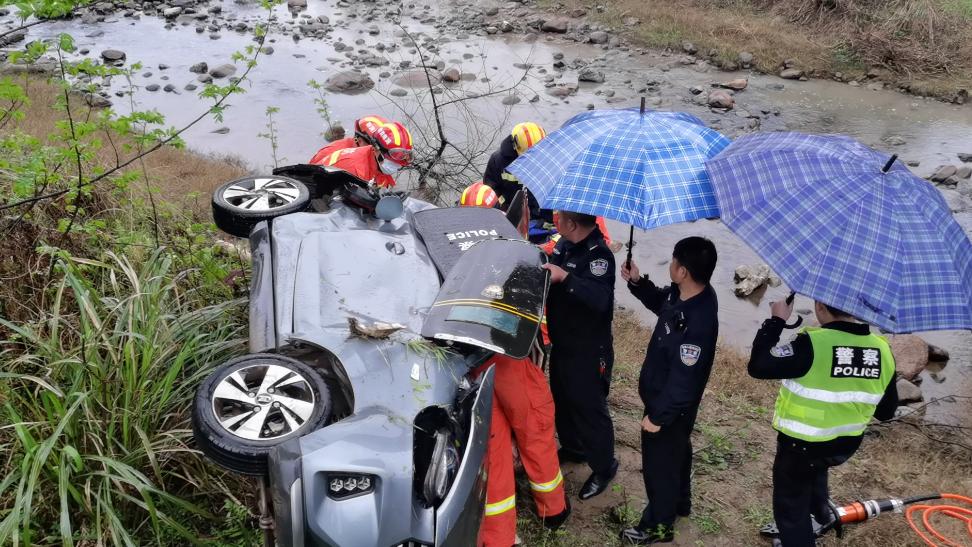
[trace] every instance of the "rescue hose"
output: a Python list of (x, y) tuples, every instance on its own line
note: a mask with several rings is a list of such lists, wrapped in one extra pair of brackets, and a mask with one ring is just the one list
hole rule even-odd
[[(886, 499), (857, 501), (841, 507), (830, 505), (836, 518), (822, 531), (831, 528), (837, 529), (838, 537), (842, 535), (842, 525), (863, 522), (876, 517), (885, 512), (903, 512), (910, 527), (929, 547), (962, 547), (970, 544), (966, 542), (958, 542), (935, 529), (931, 521), (932, 515), (941, 514), (965, 522), (969, 538), (972, 538), (972, 498), (950, 493), (937, 493), (902, 499)], [(958, 501), (969, 505), (967, 507), (955, 504), (938, 504), (932, 505), (919, 503), (939, 499)]]
[[(910, 505), (904, 512), (909, 525), (929, 547), (939, 547), (938, 541), (949, 547), (961, 547), (969, 542), (958, 542), (945, 536), (934, 528), (930, 518), (937, 513), (960, 520), (965, 522), (969, 538), (972, 539), (972, 498), (955, 494), (943, 493), (938, 495), (913, 498), (904, 501), (905, 505), (933, 499), (941, 499), (959, 501), (969, 505), (946, 504), (926, 505), (928, 504)], [(915, 522), (919, 514), (921, 518), (920, 522)], [(936, 539), (931, 538), (929, 534)]]

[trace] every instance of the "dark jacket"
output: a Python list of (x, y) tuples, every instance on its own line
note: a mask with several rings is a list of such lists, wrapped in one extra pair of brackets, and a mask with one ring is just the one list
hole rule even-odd
[(609, 359), (613, 355), (611, 326), (614, 308), (615, 262), (613, 254), (607, 246), (600, 231), (596, 227), (587, 238), (575, 244), (561, 237), (550, 258), (550, 263), (559, 266), (569, 273), (563, 282), (551, 285), (547, 303), (547, 317), (549, 332), (556, 353), (563, 355), (575, 354), (578, 359), (597, 358)]
[[(492, 188), (497, 194), (500, 199), (500, 208), (506, 211), (515, 194), (523, 187), (511, 174), (506, 173), (506, 169), (518, 156), (514, 146), (512, 136), (509, 135), (501, 141), (500, 146), (490, 157), (483, 175), (483, 182)], [(553, 219), (549, 211), (541, 210), (538, 202), (531, 191), (528, 195), (528, 203), (532, 219), (543, 219), (549, 221)]]
[[(754, 340), (747, 372), (753, 377), (760, 379), (781, 379), (800, 378), (809, 372), (814, 359), (812, 344), (808, 334), (800, 333), (788, 344), (781, 346), (786, 351), (772, 351), (779, 341), (786, 322), (778, 317), (772, 317), (764, 321)], [(809, 442), (779, 433), (780, 439), (799, 446), (805, 446), (809, 452), (822, 456), (852, 455), (861, 444), (862, 436), (846, 436), (823, 442)], [(895, 382), (891, 381), (876, 409), (874, 417), (882, 421), (892, 418), (898, 405), (898, 396)], [(834, 329), (857, 335), (866, 335), (870, 333), (869, 325), (860, 323), (836, 321), (824, 325), (823, 328)]]
[(701, 293), (686, 300), (680, 300), (678, 285), (662, 288), (658, 287), (645, 276), (636, 284), (628, 283), (629, 290), (650, 310), (659, 317), (647, 349), (639, 380), (639, 391), (646, 413), (654, 424), (665, 427), (681, 416), (686, 416), (693, 422), (712, 368), (718, 335), (718, 301), (712, 286), (707, 286)]

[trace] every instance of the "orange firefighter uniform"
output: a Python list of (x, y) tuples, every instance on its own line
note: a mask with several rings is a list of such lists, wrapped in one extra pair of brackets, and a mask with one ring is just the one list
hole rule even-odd
[(514, 544), (516, 533), (515, 485), (512, 442), (515, 437), (522, 463), (527, 474), (538, 514), (549, 527), (559, 526), (569, 514), (554, 436), (554, 406), (552, 394), (543, 371), (529, 359), (515, 359), (497, 353), (475, 371), (479, 375), (490, 366), (495, 364), (493, 406), (487, 462), (487, 488), (485, 516), (479, 532), (478, 545), (482, 547), (509, 547)]
[(395, 185), (394, 178), (380, 171), (375, 155), (375, 150), (371, 145), (354, 148), (346, 148), (337, 150), (316, 162), (312, 160), (311, 163), (339, 168), (366, 182), (372, 182), (381, 187), (389, 188)]
[(343, 149), (354, 148), (358, 146), (354, 137), (347, 137), (332, 142), (318, 150), (308, 163), (316, 165), (327, 165), (323, 162), (334, 153)]

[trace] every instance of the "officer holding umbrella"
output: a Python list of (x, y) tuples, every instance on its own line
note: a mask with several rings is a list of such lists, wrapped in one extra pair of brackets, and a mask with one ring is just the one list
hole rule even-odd
[(823, 525), (833, 516), (827, 509), (827, 468), (844, 463), (859, 447), (870, 418), (890, 419), (897, 404), (893, 357), (885, 339), (870, 332), (869, 323), (891, 333), (972, 328), (972, 243), (953, 217), (940, 192), (887, 155), (867, 147), (847, 136), (782, 133), (744, 135), (706, 164), (717, 197), (723, 222), (759, 253), (792, 289), (813, 298), (820, 328), (806, 329), (788, 343), (776, 345), (792, 309), (792, 299), (771, 304), (772, 315), (756, 334), (748, 370), (754, 378), (783, 379), (772, 425), (779, 432), (777, 454), (773, 469), (773, 505), (776, 524), (763, 529), (785, 547), (813, 546), (812, 514)]
[[(553, 346), (552, 382), (556, 399), (555, 363), (559, 348), (574, 348), (575, 340), (556, 336), (555, 309), (559, 298), (571, 296), (571, 282), (612, 279), (612, 283), (603, 283), (611, 302), (609, 309), (599, 307), (596, 314), (574, 306), (577, 338), (608, 324), (613, 313), (614, 261), (612, 255), (598, 243), (585, 241), (587, 235), (596, 233), (591, 215), (599, 215), (644, 229), (719, 215), (714, 193), (705, 172), (704, 162), (730, 144), (727, 138), (708, 128), (696, 117), (685, 113), (646, 111), (643, 100), (641, 109), (605, 110), (588, 112), (575, 116), (511, 164), (507, 170), (536, 195), (541, 206), (562, 211), (576, 211), (585, 215), (561, 217), (561, 242), (551, 261), (553, 287), (548, 302), (548, 318)], [(609, 452), (601, 448), (605, 435), (592, 455), (588, 446), (583, 447), (594, 472), (581, 489), (581, 498), (586, 499), (604, 491), (617, 469)], [(604, 409), (594, 416), (608, 424), (607, 410), (600, 402), (606, 394), (606, 382), (576, 386), (579, 397), (556, 401), (558, 415), (578, 409), (576, 416), (587, 417), (581, 402)], [(563, 431), (557, 424), (563, 448), (574, 449), (572, 431)], [(605, 360), (592, 363), (609, 374), (611, 362)], [(704, 360), (700, 353), (688, 352), (686, 360)], [(570, 246), (561, 243), (572, 232), (576, 233)], [(704, 286), (711, 272), (697, 275)], [(709, 261), (714, 265), (715, 255), (713, 248)], [(612, 464), (605, 470), (605, 462)]]

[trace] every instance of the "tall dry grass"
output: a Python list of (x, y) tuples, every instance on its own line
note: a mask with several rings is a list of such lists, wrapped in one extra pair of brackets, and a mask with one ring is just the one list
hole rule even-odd
[[(642, 23), (627, 30), (631, 38), (651, 46), (679, 48), (683, 41), (692, 41), (704, 52), (715, 50), (720, 63), (735, 63), (739, 51), (754, 53), (756, 68), (768, 73), (776, 73), (785, 59), (796, 59), (799, 66), (817, 77), (831, 77), (839, 71), (847, 78), (862, 78), (872, 67), (887, 70), (891, 82), (918, 93), (949, 97), (959, 90), (972, 88), (972, 2), (965, 0), (621, 0), (602, 4), (606, 8), (599, 18), (622, 29), (624, 17), (636, 16)], [(588, 7), (591, 14), (599, 13), (587, 0), (563, 0), (557, 4), (575, 7)]]

